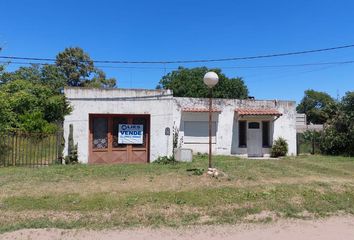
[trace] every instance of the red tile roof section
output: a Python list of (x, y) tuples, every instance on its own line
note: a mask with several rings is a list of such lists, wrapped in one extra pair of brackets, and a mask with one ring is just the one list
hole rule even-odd
[[(183, 108), (182, 111), (185, 112), (209, 112), (209, 109), (207, 108)], [(213, 112), (221, 112), (221, 110), (213, 108), (212, 111)]]
[(279, 110), (273, 109), (252, 109), (240, 108), (235, 110), (240, 116), (249, 115), (265, 115), (280, 116), (283, 114), (278, 111)]

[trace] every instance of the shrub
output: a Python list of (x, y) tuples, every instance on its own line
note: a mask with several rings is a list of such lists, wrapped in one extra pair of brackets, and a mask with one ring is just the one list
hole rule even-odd
[(202, 168), (190, 168), (192, 169), (188, 169), (185, 171), (192, 172), (192, 175), (196, 175), (198, 176), (203, 175), (204, 171), (204, 169)]
[(287, 154), (288, 150), (288, 145), (287, 141), (283, 138), (279, 137), (278, 139), (274, 141), (271, 151), (271, 157), (276, 157), (285, 156)]
[(342, 101), (328, 108), (330, 118), (329, 118), (324, 126), (324, 130), (323, 134), (321, 138), (320, 147), (322, 153), (326, 154), (335, 155), (354, 156), (354, 92), (347, 92)]
[(162, 156), (158, 157), (153, 163), (156, 164), (163, 164), (161, 165), (173, 164), (177, 163), (177, 162), (173, 156), (169, 157), (170, 156)]

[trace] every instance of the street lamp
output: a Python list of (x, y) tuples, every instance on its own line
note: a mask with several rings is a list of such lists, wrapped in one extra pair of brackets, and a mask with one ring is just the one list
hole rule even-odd
[(212, 168), (212, 88), (217, 84), (219, 79), (218, 75), (214, 72), (207, 72), (204, 76), (203, 80), (209, 89), (209, 168)]

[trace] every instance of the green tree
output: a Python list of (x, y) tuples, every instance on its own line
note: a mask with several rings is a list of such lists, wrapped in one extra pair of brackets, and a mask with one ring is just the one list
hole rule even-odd
[(67, 48), (56, 56), (56, 65), (59, 69), (61, 73), (65, 76), (66, 80), (66, 85), (71, 86), (78, 86), (85, 87), (83, 86), (96, 87), (100, 87), (104, 88), (116, 86), (116, 80), (112, 78), (106, 80), (106, 76), (103, 71), (94, 66), (94, 62), (87, 53), (85, 53), (82, 48), (77, 47), (72, 48)]
[(0, 91), (0, 131), (6, 130), (11, 128), (11, 123), (14, 122), (15, 116), (11, 109), (11, 107), (9, 102), (7, 98), (8, 96), (7, 94)]
[(0, 77), (1, 82), (4, 83), (17, 80), (25, 80), (32, 83), (38, 83), (46, 86), (52, 89), (57, 92), (59, 92), (66, 85), (66, 81), (65, 76), (61, 73), (56, 65), (44, 65), (42, 66), (37, 64), (33, 64), (26, 67), (21, 67), (13, 72), (4, 72)]
[(315, 91), (315, 90), (310, 89), (305, 91), (305, 95), (296, 109), (298, 113), (305, 113), (307, 117), (307, 123), (320, 124), (324, 124), (328, 118), (328, 113), (327, 115), (326, 108), (327, 106), (335, 103), (334, 99), (328, 94), (324, 92)]
[(329, 118), (325, 125), (324, 131), (320, 143), (320, 147), (322, 152), (327, 154), (338, 155), (349, 155), (354, 156), (354, 92), (347, 92), (346, 94), (338, 104), (333, 104), (331, 110), (331, 115), (329, 115)]
[(242, 78), (228, 78), (222, 73), (220, 69), (209, 69), (205, 67), (201, 67), (188, 69), (188, 68), (179, 67), (178, 70), (173, 71), (162, 77), (162, 78), (156, 88), (159, 89), (169, 89), (173, 90), (174, 96), (179, 97), (208, 97), (208, 89), (203, 82), (203, 77), (205, 73), (209, 71), (213, 71), (217, 73), (219, 77), (219, 81), (217, 85), (213, 88), (213, 96), (216, 98), (233, 98), (242, 99), (247, 98), (248, 94), (248, 90)]
[(25, 80), (33, 82), (39, 82), (41, 77), (40, 66), (36, 64), (32, 64), (31, 66), (27, 67), (21, 67), (16, 70), (17, 71), (11, 72), (4, 72), (1, 76), (1, 81), (4, 83), (11, 81), (24, 79)]
[(5, 125), (7, 129), (11, 128), (20, 129), (27, 131), (32, 131), (45, 132), (54, 131), (58, 125), (71, 110), (63, 94), (59, 94), (49, 87), (39, 83), (35, 83), (25, 80), (13, 80), (0, 85), (0, 94), (1, 98), (0, 103), (0, 110), (4, 117), (0, 118), (0, 125)]

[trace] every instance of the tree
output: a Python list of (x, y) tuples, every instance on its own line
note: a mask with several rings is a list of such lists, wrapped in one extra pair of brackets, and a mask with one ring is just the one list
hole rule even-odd
[(51, 88), (40, 83), (35, 83), (25, 80), (13, 80), (0, 85), (0, 114), (4, 116), (0, 116), (0, 125), (6, 126), (6, 129), (21, 129), (27, 131), (48, 132), (52, 132), (56, 130), (60, 122), (64, 120), (64, 116), (70, 113), (71, 110), (66, 100), (64, 95), (56, 92)]
[(310, 89), (305, 91), (305, 95), (296, 109), (298, 113), (305, 113), (307, 117), (307, 123), (320, 124), (324, 124), (328, 118), (328, 116), (326, 113), (326, 108), (327, 106), (335, 103), (334, 99), (328, 94), (324, 92), (315, 91), (315, 90)]
[(335, 155), (349, 155), (354, 156), (354, 92), (347, 92), (346, 94), (338, 104), (332, 105), (331, 114), (327, 122), (326, 122), (323, 134), (321, 138), (320, 145), (321, 150), (323, 153)]
[(14, 114), (11, 109), (11, 107), (7, 98), (8, 97), (7, 94), (4, 93), (0, 91), (0, 131), (10, 129), (11, 125), (11, 124), (14, 120)]
[(61, 73), (56, 65), (43, 65), (43, 66), (36, 64), (32, 64), (27, 67), (21, 67), (13, 72), (5, 72), (0, 76), (0, 80), (3, 84), (11, 81), (20, 80), (24, 80), (28, 81), (32, 83), (41, 84), (46, 86), (52, 89), (57, 92), (59, 92), (66, 85), (66, 81), (65, 76)]
[(228, 78), (222, 73), (220, 69), (209, 69), (205, 67), (201, 67), (188, 69), (188, 68), (179, 67), (178, 70), (173, 71), (162, 77), (162, 78), (156, 88), (159, 89), (169, 89), (173, 90), (174, 96), (179, 97), (208, 97), (208, 89), (203, 82), (203, 77), (206, 72), (210, 71), (214, 71), (218, 74), (219, 78), (219, 82), (213, 89), (213, 96), (216, 98), (233, 98), (242, 99), (247, 98), (248, 94), (248, 90), (242, 78)]
[(32, 82), (39, 82), (41, 73), (40, 72), (40, 66), (35, 64), (30, 65), (32, 66), (26, 67), (21, 67), (16, 70), (17, 71), (11, 72), (5, 72), (1, 75), (1, 79), (2, 83), (6, 83), (10, 81), (25, 79)]
[(78, 47), (72, 48), (67, 48), (56, 56), (56, 65), (61, 73), (65, 76), (66, 80), (66, 85), (71, 86), (78, 86), (85, 87), (83, 86), (97, 87), (101, 87), (105, 88), (110, 87), (115, 87), (116, 83), (116, 80), (112, 78), (106, 80), (106, 76), (103, 71), (95, 67), (93, 61), (88, 54)]
[(56, 56), (56, 64), (47, 64), (43, 65), (33, 64), (29, 66), (19, 68), (13, 72), (1, 72), (4, 67), (0, 65), (0, 84), (16, 80), (26, 80), (35, 83), (39, 83), (47, 86), (53, 89), (57, 92), (61, 91), (63, 87), (68, 86), (94, 87), (97, 88), (112, 88), (116, 86), (116, 80), (113, 78), (106, 78), (106, 74), (101, 70), (94, 66), (94, 64), (89, 55), (80, 48), (76, 47), (77, 48), (67, 48)]
[(116, 80), (113, 78), (111, 78), (107, 79), (105, 74), (102, 70), (98, 70), (97, 68), (96, 72), (91, 80), (87, 80), (82, 84), (87, 87), (100, 88), (112, 88), (116, 86)]

